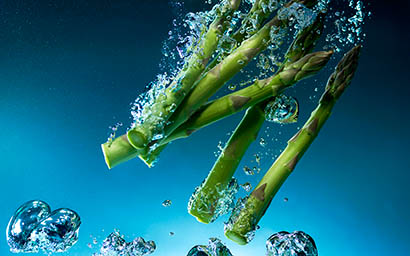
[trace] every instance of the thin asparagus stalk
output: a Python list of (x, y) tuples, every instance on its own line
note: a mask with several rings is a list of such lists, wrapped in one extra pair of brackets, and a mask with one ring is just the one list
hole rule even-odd
[(182, 71), (168, 88), (166, 88), (164, 95), (160, 95), (152, 105), (146, 107), (145, 112), (149, 113), (141, 124), (136, 125), (130, 132), (132, 134), (139, 134), (139, 137), (133, 136), (129, 138), (129, 142), (137, 149), (147, 146), (154, 136), (161, 133), (164, 125), (177, 107), (191, 89), (204, 70), (210, 58), (217, 48), (219, 40), (227, 28), (229, 23), (228, 18), (239, 7), (241, 0), (230, 0), (223, 3), (222, 9), (210, 26), (203, 38), (196, 47), (196, 50), (190, 58)]
[[(217, 218), (218, 211), (216, 209), (220, 201), (224, 195), (221, 192), (227, 187), (233, 176), (243, 156), (250, 145), (256, 138), (265, 119), (264, 109), (272, 97), (267, 96), (270, 98), (248, 108), (241, 122), (227, 143), (222, 153), (221, 153), (206, 179), (191, 197), (188, 209), (189, 213), (198, 219), (198, 221), (205, 223), (211, 222)], [(320, 37), (324, 14), (317, 18), (313, 24), (298, 33), (297, 37), (289, 48), (285, 56), (284, 64), (280, 70), (278, 75), (294, 63), (305, 54), (311, 52), (317, 40)], [(224, 108), (218, 107), (217, 111)], [(231, 107), (231, 109), (237, 110)]]
[[(179, 104), (191, 89), (195, 82), (204, 70), (209, 60), (216, 49), (221, 35), (227, 30), (228, 18), (239, 7), (241, 0), (228, 0), (225, 4), (219, 14), (210, 25), (208, 30), (204, 36), (201, 42), (197, 45), (196, 50), (190, 58), (184, 68), (178, 76), (176, 80), (165, 91), (165, 95), (158, 97), (156, 101), (144, 111), (150, 112), (146, 120), (135, 128), (145, 135), (141, 144), (147, 144), (156, 133), (160, 132), (163, 123), (167, 121), (173, 112), (175, 107)], [(145, 160), (150, 154), (145, 150), (138, 150), (133, 147), (127, 137), (123, 135), (111, 142), (107, 142), (101, 145), (105, 160), (107, 165), (110, 169), (123, 162), (130, 160), (138, 155), (142, 155), (141, 159)]]
[(206, 179), (191, 197), (188, 208), (188, 212), (192, 215), (197, 218), (198, 221), (205, 223), (209, 223), (216, 219), (215, 212), (217, 209), (221, 196), (221, 191), (225, 190), (232, 178), (244, 154), (252, 142), (257, 138), (260, 128), (265, 120), (264, 109), (258, 105), (248, 109), (245, 114), (242, 120), (230, 138), (222, 152), (218, 158), (211, 171)]
[(232, 215), (228, 223), (225, 227), (225, 235), (230, 239), (242, 245), (248, 243), (249, 234), (255, 231), (255, 228), (259, 221), (265, 213), (274, 196), (286, 179), (294, 169), (296, 165), (318, 134), (323, 125), (330, 115), (333, 107), (338, 99), (350, 83), (356, 70), (361, 46), (356, 46), (345, 55), (339, 63), (335, 71), (329, 78), (325, 91), (320, 100), (318, 106), (312, 113), (310, 117), (303, 127), (293, 138), (288, 141), (288, 145), (255, 188), (244, 204), (243, 208), (239, 212)]
[(324, 67), (333, 53), (333, 51), (321, 51), (315, 53), (309, 54), (297, 61), (285, 67), (282, 71), (271, 77), (263, 80), (258, 80), (250, 86), (238, 91), (222, 97), (207, 104), (196, 113), (185, 123), (173, 132), (170, 136), (165, 139), (163, 143), (169, 142), (179, 138), (183, 138), (188, 136), (197, 130), (212, 123), (270, 98), (281, 94), (287, 88), (299, 81), (310, 76), (314, 75)]
[[(286, 19), (283, 20), (277, 15), (252, 37), (246, 40), (232, 53), (216, 66), (207, 73), (196, 83), (194, 88), (182, 102), (175, 111), (169, 120), (170, 124), (165, 127), (163, 135), (165, 137), (169, 136), (174, 130), (184, 122), (219, 89), (230, 79), (253, 59), (256, 55), (267, 47), (271, 39), (273, 27), (276, 31), (287, 28), (289, 21)], [(143, 131), (139, 129), (132, 129), (127, 134), (129, 142), (137, 149), (142, 149), (147, 146), (147, 137)], [(317, 0), (298, 1), (303, 2), (308, 6), (316, 4)]]
[[(284, 70), (285, 65), (280, 69), (277, 74), (268, 79), (258, 80), (248, 88), (246, 88), (210, 102), (201, 107), (190, 119), (175, 130), (171, 135), (161, 142), (163, 144), (151, 152), (143, 154), (140, 152), (139, 156), (148, 166), (152, 166), (160, 152), (164, 149), (166, 144), (177, 139), (187, 137), (195, 131), (221, 119), (244, 109), (264, 100), (279, 94), (288, 87), (300, 80), (313, 75), (325, 65), (330, 58), (331, 52), (321, 52), (312, 54), (311, 59), (307, 58), (292, 66), (290, 64), (301, 58), (312, 50), (316, 41), (320, 36), (323, 25), (324, 14), (320, 14), (314, 23), (300, 32), (289, 48), (285, 57), (285, 62), (288, 69)], [(120, 163), (126, 160), (122, 160), (121, 153), (123, 157), (128, 160), (128, 155), (138, 155), (137, 150), (132, 147), (123, 137), (119, 137), (112, 142), (117, 147), (107, 147), (108, 142), (102, 145), (105, 147), (104, 153), (108, 167), (111, 168)], [(285, 79), (280, 77), (288, 77), (293, 76), (294, 82), (287, 86), (281, 82)], [(305, 65), (305, 61), (310, 65)], [(281, 90), (277, 87), (283, 87)], [(118, 139), (120, 143), (116, 143)], [(293, 79), (286, 79), (288, 81)]]
[(225, 49), (225, 52), (217, 54), (219, 55), (213, 59), (210, 64), (206, 67), (205, 72), (207, 72), (214, 67), (223, 59), (235, 48), (241, 44), (245, 38), (245, 36), (251, 36), (257, 32), (269, 16), (278, 6), (272, 7), (270, 1), (271, 0), (256, 0), (248, 14), (244, 19), (239, 29), (231, 36), (232, 42), (228, 42), (222, 45), (222, 48)]

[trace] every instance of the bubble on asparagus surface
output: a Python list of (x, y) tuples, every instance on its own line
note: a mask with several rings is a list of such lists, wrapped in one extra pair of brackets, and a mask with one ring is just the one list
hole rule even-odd
[(291, 233), (285, 231), (284, 231), (273, 234), (266, 242), (267, 256), (281, 256), (285, 255), (292, 256), (317, 256), (318, 254), (316, 246), (314, 241), (311, 236), (301, 231), (295, 231)]
[(150, 254), (154, 252), (156, 248), (156, 245), (154, 241), (146, 241), (141, 237), (137, 237), (131, 242), (126, 242), (123, 236), (117, 231), (110, 234), (103, 242), (99, 253), (95, 253), (94, 256), (141, 256)]
[(243, 183), (245, 184), (241, 184), (241, 186), (246, 192), (250, 192), (252, 188), (252, 185), (248, 182)]
[(164, 207), (168, 207), (171, 206), (172, 202), (171, 200), (165, 200), (162, 202), (162, 206)]
[(212, 214), (212, 218), (209, 222), (214, 222), (217, 218), (232, 211), (235, 205), (235, 199), (239, 189), (239, 185), (236, 179), (232, 178), (229, 184), (226, 187), (219, 183), (212, 187), (205, 186), (205, 180), (201, 185), (195, 189), (194, 193), (192, 194), (188, 204), (188, 210), (194, 209), (199, 212), (202, 212), (206, 214)]
[(7, 229), (7, 241), (10, 247), (11, 252), (16, 253), (26, 253), (43, 251), (48, 254), (56, 252), (64, 252), (73, 246), (78, 240), (79, 227), (81, 223), (80, 218), (77, 213), (69, 209), (63, 208), (51, 212), (48, 204), (39, 200), (32, 200), (20, 206), (10, 220)]
[(244, 165), (243, 170), (245, 174), (250, 176), (255, 174), (254, 170), (248, 167), (249, 166), (245, 166)]
[(251, 225), (249, 226), (239, 226), (238, 229), (248, 229), (248, 231), (244, 236), (247, 242), (248, 243), (254, 239), (255, 233), (258, 228), (256, 221), (253, 217), (249, 220), (253, 223), (246, 223), (238, 222), (239, 219), (242, 214), (245, 216), (253, 216), (254, 206), (251, 204), (246, 205), (247, 202), (249, 198), (249, 196), (246, 197), (238, 199), (227, 222), (224, 223), (224, 230), (225, 234), (228, 231), (234, 230), (234, 226), (237, 225)]
[(298, 103), (296, 99), (292, 97), (283, 94), (275, 98), (274, 101), (269, 102), (265, 108), (265, 117), (266, 121), (278, 123), (282, 124), (287, 123), (292, 123), (297, 121), (298, 113)]
[(188, 253), (187, 256), (232, 256), (231, 252), (230, 251), (222, 242), (222, 241), (217, 238), (210, 238), (207, 246), (201, 245), (194, 246)]

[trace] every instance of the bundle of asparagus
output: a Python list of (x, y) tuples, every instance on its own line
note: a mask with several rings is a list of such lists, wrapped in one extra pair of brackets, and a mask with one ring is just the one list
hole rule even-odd
[(248, 243), (259, 221), (265, 213), (273, 198), (284, 182), (294, 169), (296, 165), (318, 134), (323, 125), (329, 117), (336, 102), (350, 83), (356, 70), (361, 47), (360, 45), (355, 47), (347, 53), (339, 63), (329, 79), (324, 93), (322, 96), (316, 109), (312, 112), (310, 117), (305, 124), (294, 137), (289, 140), (287, 146), (255, 188), (251, 194), (239, 208), (238, 210), (234, 211), (225, 227), (225, 235), (230, 239), (240, 244), (244, 244)]
[[(293, 18), (284, 14), (290, 8), (296, 8), (301, 10), (314, 7), (318, 0), (291, 0), (280, 7), (272, 5), (272, 0), (256, 0), (241, 25), (230, 37), (235, 44), (221, 45), (229, 50), (221, 51), (217, 49), (221, 36), (226, 34), (227, 28), (232, 25), (232, 14), (240, 6), (240, 0), (222, 0), (215, 17), (205, 34), (195, 46), (194, 52), (189, 58), (181, 71), (163, 93), (157, 95), (153, 104), (145, 105), (142, 111), (145, 118), (126, 133), (113, 140), (103, 144), (102, 148), (106, 162), (109, 168), (138, 156), (150, 166), (168, 143), (178, 138), (185, 137), (194, 131), (220, 119), (257, 104), (271, 97), (279, 94), (286, 88), (306, 76), (305, 72), (299, 72), (307, 62), (317, 61), (315, 68), (320, 67), (321, 60), (329, 54), (322, 52), (300, 58), (301, 61), (282, 69), (277, 75), (263, 80), (258, 80), (250, 86), (214, 101), (208, 102), (209, 98), (213, 95), (241, 70), (256, 56), (267, 48), (270, 44), (280, 45), (291, 23)], [(274, 17), (268, 21), (269, 16), (275, 11), (279, 9)], [(208, 64), (213, 55), (217, 56)]]
[[(190, 136), (193, 132), (217, 121), (246, 109), (244, 116), (224, 148), (204, 182), (196, 189), (189, 202), (188, 211), (201, 222), (209, 223), (215, 220), (220, 213), (219, 208), (225, 196), (223, 192), (229, 188), (234, 174), (247, 149), (256, 138), (265, 120), (265, 107), (288, 88), (305, 78), (315, 75), (326, 65), (334, 51), (324, 51), (312, 52), (322, 32), (325, 15), (324, 1), (312, 0), (291, 0), (281, 5), (273, 5), (273, 0), (255, 0), (252, 7), (235, 32), (229, 32), (234, 27), (232, 17), (240, 5), (241, 0), (222, 0), (215, 10), (216, 15), (197, 43), (192, 46), (192, 53), (186, 61), (184, 66), (164, 91), (156, 96), (150, 104), (146, 104), (142, 110), (143, 119), (137, 122), (127, 133), (102, 145), (105, 160), (109, 168), (139, 156), (150, 168), (162, 151), (172, 141)], [(232, 215), (225, 228), (226, 236), (241, 245), (249, 242), (250, 236), (267, 209), (273, 197), (294, 168), (296, 164), (310, 145), (329, 116), (336, 101), (350, 83), (357, 66), (360, 46), (357, 46), (344, 56), (331, 76), (318, 106), (304, 126), (288, 143), (286, 148), (265, 175), (252, 193)], [(312, 23), (306, 26), (302, 26), (284, 56), (284, 60), (275, 74), (267, 78), (254, 80), (252, 84), (242, 89), (211, 101), (208, 100), (231, 79), (258, 55), (273, 44), (275, 49), (283, 43), (283, 38), (289, 31), (294, 17), (285, 14), (293, 8), (302, 13), (307, 10), (315, 9), (316, 16), (312, 18)], [(229, 35), (230, 40), (220, 40)]]

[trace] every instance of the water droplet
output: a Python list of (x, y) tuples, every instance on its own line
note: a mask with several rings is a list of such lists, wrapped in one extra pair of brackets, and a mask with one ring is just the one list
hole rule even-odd
[(240, 65), (244, 65), (245, 62), (244, 61), (240, 59), (239, 61), (238, 59), (237, 63)]
[(288, 198), (286, 196), (283, 200), (284, 202), (288, 202)]
[(170, 237), (171, 236), (174, 236), (176, 234), (173, 232), (169, 232)]
[(47, 253), (60, 252), (64, 252), (77, 242), (79, 227), (81, 223), (80, 218), (77, 213), (69, 209), (61, 208), (50, 213), (50, 208), (47, 203), (37, 200), (27, 202), (19, 207), (9, 222), (7, 229), (7, 240), (11, 251), (16, 253), (21, 252), (38, 252), (40, 249)]
[(293, 256), (318, 256), (317, 248), (313, 239), (307, 234), (301, 231), (297, 231), (290, 233), (284, 231), (273, 234), (266, 242), (267, 256), (280, 256), (284, 255)]
[(231, 83), (228, 87), (229, 90), (234, 91), (236, 89), (236, 85), (232, 84)]
[(248, 182), (245, 183), (240, 186), (247, 192), (250, 192), (252, 188), (252, 185)]
[(167, 207), (171, 206), (172, 202), (171, 200), (165, 200), (162, 202), (162, 206)]
[(33, 200), (25, 203), (17, 209), (15, 213), (10, 220), (7, 229), (7, 241), (11, 251), (15, 253), (22, 252), (30, 252), (32, 248), (26, 248), (29, 241), (29, 237), (40, 221), (45, 218), (49, 215), (51, 211), (49, 205), (42, 201), (37, 200)]
[(266, 106), (265, 111), (265, 117), (268, 122), (274, 122), (282, 124), (289, 123), (293, 123), (297, 121), (298, 115), (298, 103), (296, 99), (282, 94), (274, 99), (276, 100), (271, 102)]
[(231, 252), (229, 250), (219, 239), (215, 238), (210, 238), (208, 242), (209, 242), (208, 246), (198, 245), (194, 247), (188, 252), (187, 256), (232, 256)]
[(266, 142), (264, 138), (260, 138), (260, 140), (259, 144), (263, 147), (267, 146), (266, 145)]
[(156, 245), (154, 241), (146, 241), (141, 237), (137, 237), (131, 242), (127, 243), (121, 234), (117, 230), (108, 236), (103, 242), (102, 246), (100, 249), (100, 253), (94, 255), (97, 256), (141, 256), (153, 253), (156, 249)]
[(253, 170), (247, 166), (245, 166), (243, 167), (243, 171), (244, 171), (246, 175), (254, 175), (255, 174)]

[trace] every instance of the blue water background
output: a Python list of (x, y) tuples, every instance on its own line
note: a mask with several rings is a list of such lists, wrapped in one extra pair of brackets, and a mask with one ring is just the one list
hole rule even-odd
[[(188, 139), (175, 142), (165, 150), (155, 168), (149, 169), (139, 160), (133, 160), (107, 171), (99, 146), (108, 136), (108, 127), (118, 122), (130, 123), (129, 105), (159, 71), (158, 64), (161, 58), (161, 48), (175, 14), (167, 1), (76, 1), (7, 1), (0, 1), (0, 116), (1, 120), (0, 147), (0, 233), (0, 255), (11, 255), (4, 236), (8, 220), (20, 204), (32, 199), (40, 199), (49, 203), (53, 209), (67, 207), (79, 212), (82, 220), (79, 242), (65, 255), (84, 256), (98, 251), (98, 247), (87, 248), (95, 236), (99, 242), (114, 229), (118, 229), (130, 240), (138, 235), (157, 243), (156, 256), (183, 256), (194, 245), (207, 243), (209, 237), (220, 237), (236, 256), (265, 255), (265, 241), (272, 233), (283, 230), (304, 230), (315, 239), (320, 255), (344, 256), (369, 255), (408, 255), (410, 222), (409, 159), (409, 64), (408, 1), (372, 3), (373, 18), (365, 27), (367, 38), (355, 79), (336, 106), (332, 115), (318, 137), (280, 191), (262, 220), (255, 239), (248, 246), (239, 246), (223, 237), (223, 223), (227, 216), (210, 225), (199, 224), (186, 211), (187, 201), (193, 190), (207, 174), (215, 159), (214, 153), (219, 140), (225, 141), (241, 115), (236, 115), (196, 133)], [(269, 142), (267, 146), (278, 151), (315, 106), (315, 100), (306, 100), (311, 94), (320, 95), (329, 72), (300, 84), (293, 92), (298, 95), (302, 110), (300, 122), (288, 128), (270, 125), (271, 137), (278, 136), (279, 143)], [(249, 178), (240, 171), (237, 176), (241, 183), (250, 180), (254, 186), (262, 174)], [(195, 1), (186, 1), (186, 10), (201, 10), (204, 6)], [(263, 151), (256, 143), (241, 166), (253, 160), (252, 152)], [(262, 158), (263, 172), (271, 165), (271, 159)], [(172, 207), (164, 208), (160, 203), (166, 199), (172, 200)], [(319, 87), (319, 92), (314, 94), (314, 87)], [(284, 196), (290, 198), (286, 204), (283, 200)]]

